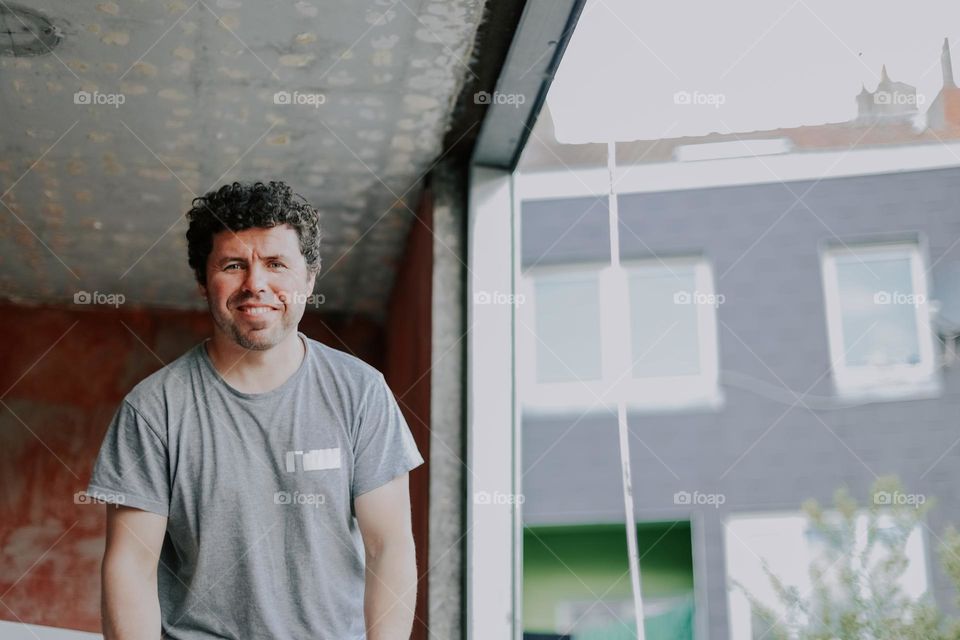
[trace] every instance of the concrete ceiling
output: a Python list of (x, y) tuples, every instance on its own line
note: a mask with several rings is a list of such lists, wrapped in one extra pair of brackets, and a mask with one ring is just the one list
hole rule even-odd
[[(127, 305), (202, 308), (186, 258), (185, 217), (192, 198), (229, 181), (283, 179), (322, 211), (323, 265), (316, 291), (325, 297), (321, 311), (382, 315), (418, 197), (422, 176), (440, 154), (441, 143), (465, 76), (484, 0), (198, 0), (99, 2), (31, 0), (29, 8), (47, 17), (54, 26), (43, 38), (61, 41), (46, 55), (0, 55), (0, 297), (26, 302), (71, 303), (78, 290), (124, 294)], [(9, 15), (18, 6), (5, 1), (0, 6), (0, 51), (33, 39), (24, 23), (36, 30), (27, 14)], [(277, 104), (276, 92), (296, 93), (315, 103)]]

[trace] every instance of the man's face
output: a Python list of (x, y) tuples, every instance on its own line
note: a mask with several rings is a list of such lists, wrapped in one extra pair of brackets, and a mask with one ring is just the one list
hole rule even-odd
[(199, 287), (206, 298), (217, 329), (245, 349), (266, 350), (275, 346), (296, 329), (304, 313), (307, 298), (312, 292), (316, 274), (309, 272), (300, 248), (297, 233), (289, 224), (270, 228), (253, 228), (237, 232), (221, 231), (214, 235), (212, 251), (207, 260), (206, 273), (207, 285)]

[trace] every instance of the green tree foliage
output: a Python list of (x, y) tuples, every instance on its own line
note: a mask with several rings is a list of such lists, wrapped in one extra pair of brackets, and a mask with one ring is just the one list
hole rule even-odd
[[(922, 523), (933, 502), (922, 497), (905, 495), (897, 477), (887, 476), (873, 483), (871, 504), (862, 510), (845, 488), (835, 492), (833, 510), (826, 513), (814, 499), (803, 503), (803, 510), (809, 521), (811, 536), (822, 550), (809, 567), (811, 589), (804, 593), (796, 586), (784, 584), (764, 562), (763, 567), (783, 615), (765, 605), (741, 584), (734, 583), (746, 596), (752, 607), (755, 623), (755, 637), (767, 640), (960, 640), (960, 621), (943, 615), (929, 594), (917, 599), (905, 594), (898, 584), (907, 567), (906, 546), (908, 537), (917, 525)], [(939, 555), (944, 571), (960, 592), (960, 533), (951, 525), (940, 538)], [(857, 535), (858, 516), (866, 517), (866, 535)]]

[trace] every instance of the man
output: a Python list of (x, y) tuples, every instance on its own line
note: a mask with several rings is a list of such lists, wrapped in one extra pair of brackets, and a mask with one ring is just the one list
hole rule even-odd
[(88, 487), (90, 495), (108, 496), (107, 539), (102, 568), (102, 609), (105, 640), (172, 638), (176, 640), (256, 639), (407, 640), (411, 632), (417, 580), (410, 514), (407, 473), (424, 462), (382, 374), (358, 359), (306, 337), (297, 328), (320, 268), (318, 211), (296, 197), (283, 182), (226, 185), (194, 200), (187, 235), (189, 260), (214, 322), (214, 335), (138, 384), (125, 398), (109, 426)]

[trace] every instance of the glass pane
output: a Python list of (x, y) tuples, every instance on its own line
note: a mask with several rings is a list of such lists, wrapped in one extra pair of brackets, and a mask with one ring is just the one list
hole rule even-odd
[[(577, 640), (615, 640), (636, 638), (635, 615), (626, 556), (627, 548), (623, 525), (590, 524), (574, 526), (526, 526), (523, 531), (524, 621), (524, 639), (571, 637)], [(637, 533), (642, 565), (646, 570), (643, 586), (645, 611), (644, 627), (647, 640), (693, 640), (694, 619), (692, 544), (690, 522), (679, 522), (638, 524)]]
[(843, 344), (847, 366), (865, 366), (914, 365), (920, 362), (918, 334), (915, 313), (916, 300), (913, 292), (909, 258), (879, 258), (847, 256), (837, 259), (837, 275), (842, 317)]
[[(697, 532), (704, 558), (686, 589), (727, 595), (718, 606), (696, 610), (698, 639), (815, 636), (818, 628), (767, 623), (741, 590), (726, 591), (734, 579), (767, 603), (778, 597), (758, 558), (770, 553), (792, 584), (804, 584), (814, 566), (801, 505), (811, 498), (825, 499), (844, 484), (864, 490), (876, 478), (902, 470), (904, 454), (921, 466), (909, 490), (934, 497), (940, 476), (960, 483), (960, 471), (942, 451), (956, 413), (950, 405), (950, 376), (937, 365), (942, 348), (916, 307), (918, 291), (945, 301), (957, 284), (956, 193), (960, 172), (952, 152), (960, 142), (960, 2), (934, 2), (921, 14), (873, 4), (779, 1), (746, 3), (731, 32), (712, 27), (729, 7), (700, 2), (696, 9), (715, 18), (690, 22), (687, 5), (652, 13), (650, 3), (588, 0), (518, 164), (514, 194), (519, 206), (521, 242), (519, 266), (621, 262), (626, 271), (615, 296), (603, 289), (603, 343), (616, 362), (605, 361), (599, 391), (625, 397), (626, 438), (619, 442), (619, 407), (582, 408), (572, 394), (543, 411), (545, 389), (538, 387), (519, 417), (522, 465), (514, 477), (522, 491), (523, 561), (522, 616), (529, 639), (630, 637), (632, 618), (643, 616), (648, 633), (658, 597), (647, 590), (660, 576), (653, 557), (674, 569), (679, 563), (658, 544), (640, 562), (643, 609), (630, 616), (629, 588), (597, 574), (603, 567), (629, 576), (623, 528), (611, 562), (614, 544), (579, 538), (576, 547), (539, 530), (626, 522), (624, 499), (633, 501), (633, 520), (650, 521), (673, 508), (709, 523)], [(774, 509), (795, 515), (797, 523), (729, 536), (709, 522), (762, 522)], [(830, 254), (829, 308), (823, 295), (822, 246), (888, 237), (875, 245)], [(905, 429), (914, 399), (924, 397), (924, 421), (910, 425), (910, 452), (888, 440)], [(837, 447), (842, 432), (874, 434), (867, 446)], [(953, 333), (958, 313), (935, 317), (941, 333)], [(630, 459), (633, 486), (623, 487), (620, 454)], [(915, 274), (929, 268), (931, 291), (914, 288)], [(951, 588), (931, 581), (929, 594), (949, 602)], [(923, 265), (916, 238), (929, 244), (930, 265)], [(860, 610), (838, 597), (834, 601), (843, 615)], [(810, 397), (812, 411), (796, 411), (796, 399)], [(850, 353), (835, 371), (832, 349)], [(958, 519), (958, 509), (945, 507), (943, 517)], [(944, 359), (954, 360), (954, 344), (948, 343)], [(824, 45), (811, 52), (803, 47), (811, 40)], [(865, 604), (874, 616), (884, 607)]]
[(542, 276), (536, 279), (535, 285), (537, 382), (568, 382), (580, 380), (595, 380), (600, 378), (601, 371), (599, 296), (597, 273)]
[(696, 305), (701, 302), (696, 290), (693, 268), (671, 268), (672, 273), (664, 269), (631, 270), (629, 276), (630, 317), (633, 371), (634, 377), (697, 375), (700, 371), (697, 311)]
[[(725, 545), (729, 582), (727, 588), (733, 614), (732, 637), (753, 639), (783, 637), (770, 629), (782, 630), (791, 626), (787, 621), (794, 616), (799, 620), (810, 619), (802, 609), (791, 609), (789, 597), (773, 586), (775, 578), (786, 589), (793, 590), (813, 615), (812, 627), (819, 623), (817, 609), (822, 604), (811, 594), (821, 594), (826, 587), (832, 593), (846, 593), (849, 565), (841, 559), (856, 557), (856, 565), (861, 561), (869, 543), (871, 549), (866, 564), (873, 571), (879, 561), (888, 561), (889, 555), (876, 540), (868, 543), (868, 527), (871, 517), (862, 508), (854, 520), (852, 529), (847, 528), (840, 513), (832, 508), (822, 511), (820, 524), (816, 524), (804, 513), (765, 515), (735, 515), (727, 521)], [(890, 542), (902, 553), (903, 569), (893, 580), (900, 593), (910, 598), (921, 598), (926, 591), (927, 577), (922, 526), (898, 515), (895, 537), (900, 542)], [(877, 516), (875, 523), (885, 530), (892, 523), (888, 514)], [(813, 566), (821, 567), (819, 572), (810, 571)], [(772, 619), (764, 615), (764, 611), (774, 614)], [(864, 587), (863, 593), (868, 595), (869, 589)]]

